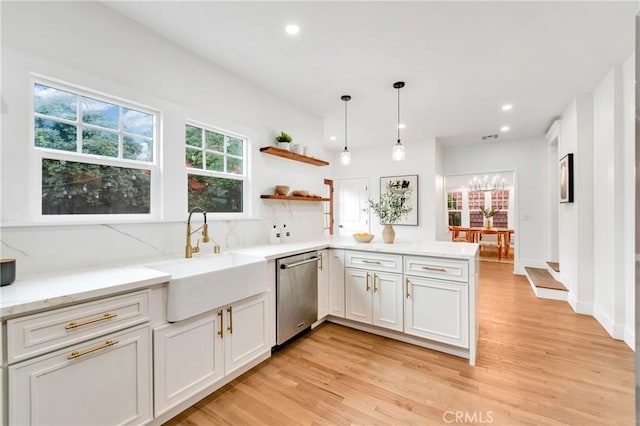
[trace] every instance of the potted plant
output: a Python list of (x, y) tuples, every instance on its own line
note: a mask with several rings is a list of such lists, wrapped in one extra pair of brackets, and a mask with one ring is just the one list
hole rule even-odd
[(485, 228), (489, 230), (492, 226), (492, 218), (501, 210), (498, 208), (487, 208), (481, 207), (480, 210), (483, 215), (485, 219)]
[(384, 243), (393, 243), (395, 239), (395, 231), (392, 225), (396, 223), (406, 216), (412, 209), (406, 201), (410, 197), (412, 189), (404, 188), (399, 189), (393, 185), (393, 182), (389, 182), (386, 187), (386, 191), (381, 194), (378, 203), (368, 199), (368, 208), (364, 211), (372, 210), (379, 218), (384, 227), (382, 234)]
[(278, 147), (282, 149), (289, 150), (290, 150), (290, 144), (292, 140), (292, 136), (288, 134), (283, 131), (281, 133), (277, 135), (275, 139), (278, 143)]

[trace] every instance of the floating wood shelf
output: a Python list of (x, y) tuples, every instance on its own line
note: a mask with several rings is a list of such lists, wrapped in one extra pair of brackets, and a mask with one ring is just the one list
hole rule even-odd
[(330, 164), (329, 162), (312, 157), (295, 153), (291, 151), (278, 148), (274, 146), (261, 147), (260, 150), (261, 152), (297, 161), (314, 165), (319, 166), (326, 166)]
[(299, 196), (288, 196), (274, 195), (270, 195), (266, 194), (268, 195), (262, 195), (259, 197), (263, 199), (282, 200), (286, 200), (309, 201), (330, 201), (330, 199), (328, 198), (311, 197)]

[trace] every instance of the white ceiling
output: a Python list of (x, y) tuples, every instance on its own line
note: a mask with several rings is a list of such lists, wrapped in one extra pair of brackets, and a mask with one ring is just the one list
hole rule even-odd
[[(452, 144), (478, 143), (483, 135), (500, 133), (500, 126), (509, 125), (512, 130), (500, 135), (501, 139), (541, 136), (575, 95), (591, 91), (613, 65), (621, 63), (634, 49), (635, 2), (309, 2), (118, 1), (105, 3), (110, 7), (182, 46), (243, 77), (325, 120), (325, 142), (329, 148), (339, 149), (344, 139), (344, 105), (339, 96), (349, 93), (349, 147), (393, 144), (396, 138), (397, 91), (391, 85), (401, 79), (407, 84), (401, 92), (401, 121), (407, 124), (400, 137), (407, 145), (435, 137)], [(296, 22), (302, 29), (295, 38), (284, 33), (284, 26)], [(500, 108), (503, 103), (513, 103), (513, 111), (505, 113)], [(338, 136), (337, 141), (329, 142), (330, 135)]]

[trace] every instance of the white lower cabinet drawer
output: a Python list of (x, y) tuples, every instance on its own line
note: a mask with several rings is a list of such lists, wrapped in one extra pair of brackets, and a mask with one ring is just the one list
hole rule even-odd
[(10, 364), (109, 333), (134, 325), (149, 321), (149, 290), (135, 292), (71, 306), (9, 320), (7, 324), (7, 342), (8, 364)]
[(401, 255), (360, 251), (355, 251), (347, 250), (345, 253), (345, 267), (357, 268), (383, 272), (387, 272), (402, 273), (403, 269), (402, 259)]
[(110, 425), (142, 425), (152, 420), (151, 377), (151, 339), (149, 325), (144, 325), (116, 333), (10, 366), (8, 372), (9, 425), (63, 425), (67, 426)]
[(466, 348), (469, 346), (469, 307), (468, 288), (467, 284), (415, 277), (405, 277), (405, 333), (443, 343)]
[(408, 275), (462, 282), (468, 282), (468, 261), (466, 260), (431, 257), (422, 257), (404, 256), (404, 274)]

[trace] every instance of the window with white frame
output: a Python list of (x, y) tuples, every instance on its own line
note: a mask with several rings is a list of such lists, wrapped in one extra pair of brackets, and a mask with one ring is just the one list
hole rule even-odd
[(158, 170), (156, 162), (158, 113), (149, 109), (115, 99), (62, 84), (39, 80), (33, 84), (33, 139), (41, 185), (41, 215), (139, 215), (152, 216), (152, 202)]
[(185, 163), (188, 173), (188, 210), (198, 206), (208, 212), (221, 213), (243, 213), (245, 209), (245, 203), (247, 176), (247, 138), (214, 128), (197, 124), (187, 124), (185, 128)]

